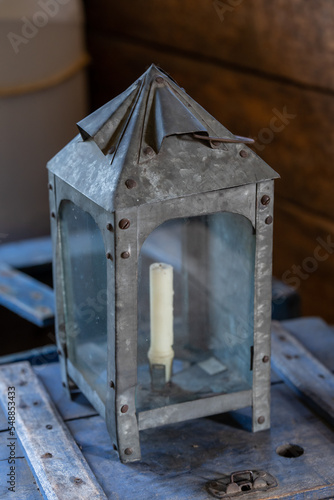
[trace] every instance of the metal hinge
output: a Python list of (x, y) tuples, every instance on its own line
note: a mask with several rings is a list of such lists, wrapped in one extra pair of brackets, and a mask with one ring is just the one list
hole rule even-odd
[(250, 369), (252, 372), (253, 368), (254, 354), (254, 346), (251, 346), (250, 349)]
[(265, 471), (259, 470), (245, 470), (243, 471), (234, 472), (229, 475), (226, 475), (219, 479), (206, 483), (206, 488), (210, 495), (216, 498), (220, 498), (220, 499), (240, 496), (251, 492), (262, 491), (266, 491), (279, 485), (275, 477)]

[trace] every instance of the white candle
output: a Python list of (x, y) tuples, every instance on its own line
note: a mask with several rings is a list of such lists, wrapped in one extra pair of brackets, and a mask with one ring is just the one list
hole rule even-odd
[(150, 266), (150, 310), (151, 332), (151, 342), (148, 356), (151, 366), (155, 364), (164, 365), (165, 367), (166, 383), (170, 380), (171, 376), (174, 353), (172, 346), (174, 341), (173, 324), (173, 266), (162, 263), (155, 263)]

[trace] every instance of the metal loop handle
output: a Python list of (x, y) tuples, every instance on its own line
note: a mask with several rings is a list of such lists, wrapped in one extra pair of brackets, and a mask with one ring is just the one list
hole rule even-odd
[(222, 137), (213, 137), (204, 135), (196, 134), (194, 132), (193, 137), (195, 138), (210, 141), (208, 142), (219, 143), (217, 142), (226, 143), (237, 143), (252, 144), (256, 141), (254, 139), (235, 135), (234, 138)]

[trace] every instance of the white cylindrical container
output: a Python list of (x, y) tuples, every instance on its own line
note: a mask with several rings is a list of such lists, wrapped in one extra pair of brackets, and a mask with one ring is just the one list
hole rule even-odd
[(87, 114), (87, 94), (85, 68), (87, 61), (83, 32), (84, 15), (81, 0), (2, 0), (0, 4), (0, 59), (1, 63), (0, 82), (0, 135), (1, 139), (0, 172), (0, 233), (7, 241), (49, 234), (49, 215), (46, 162), (72, 138), (76, 131), (74, 124)]
[(169, 381), (171, 377), (174, 354), (172, 346), (174, 341), (173, 324), (173, 267), (169, 265), (161, 263), (155, 263), (150, 266), (150, 306), (151, 328), (151, 342), (148, 356), (151, 367), (154, 365), (161, 365), (165, 366), (165, 382)]

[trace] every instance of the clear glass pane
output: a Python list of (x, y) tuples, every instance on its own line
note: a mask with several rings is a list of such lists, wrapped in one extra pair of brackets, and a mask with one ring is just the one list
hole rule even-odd
[(107, 273), (104, 243), (99, 229), (91, 215), (83, 211), (71, 202), (65, 201), (61, 206), (61, 234), (63, 263), (64, 267), (65, 305), (65, 316), (68, 356), (72, 363), (82, 374), (92, 388), (96, 390), (104, 403), (105, 403), (107, 379)]
[[(215, 395), (250, 389), (252, 385), (251, 356), (253, 341), (254, 279), (255, 237), (252, 225), (245, 217), (230, 213), (219, 213), (206, 216), (179, 219), (166, 222), (149, 235), (142, 248), (139, 261), (138, 306), (138, 367), (137, 410), (144, 410)], [(150, 266), (154, 263), (168, 264), (173, 267), (173, 347), (174, 353), (171, 378), (166, 377), (167, 369), (158, 356), (148, 361), (148, 352), (152, 343), (162, 345), (158, 335), (166, 335), (166, 323), (170, 321), (166, 312), (168, 306), (159, 310), (159, 300), (151, 297), (152, 307), (156, 308), (153, 320), (155, 333), (152, 340), (150, 334), (151, 325), (150, 312), (150, 288), (154, 287), (153, 297), (160, 293), (158, 288), (165, 285), (150, 283)]]

